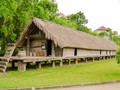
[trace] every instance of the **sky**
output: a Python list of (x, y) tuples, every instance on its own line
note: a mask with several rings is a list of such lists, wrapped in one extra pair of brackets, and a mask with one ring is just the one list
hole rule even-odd
[(102, 26), (104, 26), (108, 28), (110, 28), (114, 31), (118, 31), (119, 35), (120, 33), (120, 0), (56, 0), (56, 1), (58, 5), (59, 12), (63, 13), (64, 15), (68, 15), (73, 13), (73, 14), (78, 12), (81, 11), (82, 11), (88, 20), (88, 24), (85, 26), (87, 26), (93, 30), (94, 30)]

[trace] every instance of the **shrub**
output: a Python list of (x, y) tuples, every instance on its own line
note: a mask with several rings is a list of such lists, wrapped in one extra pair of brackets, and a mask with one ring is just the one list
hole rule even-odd
[(120, 64), (120, 48), (116, 50), (116, 59), (118, 64)]

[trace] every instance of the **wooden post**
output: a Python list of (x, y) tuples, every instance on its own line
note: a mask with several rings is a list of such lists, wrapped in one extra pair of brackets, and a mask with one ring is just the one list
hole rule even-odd
[(47, 61), (44, 61), (45, 65), (47, 65)]
[(55, 61), (52, 61), (52, 66), (54, 69), (55, 65)]
[(78, 64), (78, 59), (75, 59), (75, 64)]
[(71, 60), (69, 59), (68, 63), (69, 61), (69, 65), (71, 65)]
[(26, 53), (28, 57), (30, 54), (29, 55), (30, 51), (30, 39), (31, 38), (27, 37), (27, 52)]
[(106, 61), (108, 59), (107, 55), (106, 57)]
[(93, 57), (92, 59), (94, 63), (95, 59), (95, 58)]
[(111, 60), (111, 55), (110, 58)]
[(54, 58), (55, 54), (54, 43), (52, 41), (52, 55)]
[(64, 61), (60, 60), (60, 66), (63, 66), (63, 62)]
[(103, 55), (103, 60), (105, 60), (105, 57)]
[(86, 64), (88, 62), (86, 57), (85, 60)]
[(26, 72), (26, 63), (22, 61), (18, 61), (18, 71), (24, 72), (25, 70)]
[(100, 57), (98, 57), (98, 62), (100, 59)]
[(41, 62), (36, 62), (36, 67), (39, 69), (41, 69)]

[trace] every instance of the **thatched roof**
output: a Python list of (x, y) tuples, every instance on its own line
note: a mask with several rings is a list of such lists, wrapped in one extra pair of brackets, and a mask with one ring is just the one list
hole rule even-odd
[(57, 45), (62, 48), (66, 47), (77, 48), (93, 49), (102, 50), (116, 50), (118, 47), (113, 41), (102, 38), (97, 37), (86, 33), (84, 32), (79, 31), (71, 29), (72, 28), (67, 28), (60, 25), (58, 25), (54, 23), (46, 21), (36, 18), (32, 18), (29, 22), (28, 24), (23, 31), (18, 40), (16, 44), (17, 44), (18, 47), (22, 47), (22, 45), (25, 41), (25, 38), (27, 34), (28, 34), (30, 30), (35, 30), (32, 28), (36, 27), (40, 30), (44, 32), (47, 39), (51, 39), (54, 43), (56, 45)]

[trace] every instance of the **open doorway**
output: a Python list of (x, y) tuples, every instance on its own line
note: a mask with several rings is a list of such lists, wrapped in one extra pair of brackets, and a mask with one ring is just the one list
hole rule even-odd
[(47, 40), (47, 56), (51, 56), (52, 54), (52, 41), (51, 40)]

